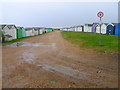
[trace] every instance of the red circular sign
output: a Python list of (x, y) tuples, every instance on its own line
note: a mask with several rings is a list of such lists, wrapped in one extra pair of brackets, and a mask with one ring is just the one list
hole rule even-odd
[(100, 18), (104, 16), (104, 13), (102, 12), (98, 12), (97, 16)]

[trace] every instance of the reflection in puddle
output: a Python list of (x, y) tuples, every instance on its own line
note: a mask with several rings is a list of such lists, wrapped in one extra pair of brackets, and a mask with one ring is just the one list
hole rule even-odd
[(44, 44), (46, 43), (34, 43), (26, 42), (20, 41), (22, 42), (16, 42), (9, 45), (2, 46), (5, 47), (14, 47), (27, 46), (40, 47), (50, 47), (55, 48), (56, 44), (57, 43)]

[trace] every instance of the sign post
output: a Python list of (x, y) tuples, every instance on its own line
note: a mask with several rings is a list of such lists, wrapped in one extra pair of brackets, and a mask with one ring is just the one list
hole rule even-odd
[(101, 26), (102, 22), (101, 19), (104, 15), (104, 13), (100, 11), (100, 13), (99, 11), (97, 15), (100, 19), (100, 23), (99, 21), (100, 26), (100, 30), (99, 37), (99, 45), (101, 45)]

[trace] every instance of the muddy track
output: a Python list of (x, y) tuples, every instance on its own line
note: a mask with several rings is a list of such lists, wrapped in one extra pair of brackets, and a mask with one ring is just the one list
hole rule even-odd
[(38, 36), (23, 40), (19, 46), (16, 46), (16, 43), (9, 45), (4, 46), (3, 49), (3, 72), (3, 88), (55, 88), (71, 88), (69, 87), (78, 88), (86, 88), (90, 87), (95, 88), (95, 87), (104, 88), (114, 88), (118, 86), (117, 82), (118, 80), (118, 76), (117, 72), (118, 70), (117, 57), (113, 57), (112, 55), (98, 53), (94, 51), (82, 50), (78, 47), (70, 43), (64, 39), (63, 39), (61, 34), (58, 30), (54, 32), (49, 33), (39, 36)]

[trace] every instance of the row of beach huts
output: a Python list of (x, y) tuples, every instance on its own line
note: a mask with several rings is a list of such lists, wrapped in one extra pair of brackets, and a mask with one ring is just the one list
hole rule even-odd
[[(77, 26), (69, 27), (65, 27), (58, 29), (62, 31), (67, 31), (80, 32), (91, 32), (100, 33), (100, 24), (98, 23), (94, 23), (92, 24), (88, 24)], [(101, 33), (104, 34), (118, 35), (120, 35), (120, 23), (108, 23), (110, 24), (106, 23), (102, 23), (101, 26)]]
[[(2, 41), (10, 41), (14, 39), (18, 39), (29, 36), (33, 36), (43, 34), (48, 32), (52, 32), (54, 30), (66, 31), (81, 32), (89, 32), (96, 33), (100, 33), (100, 24), (98, 23), (94, 23), (92, 24), (87, 24), (78, 26), (68, 27), (56, 28), (58, 29), (53, 28), (37, 27), (30, 27), (28, 28), (20, 27), (13, 25), (6, 25), (8, 24), (4, 25), (0, 25), (0, 30), (2, 34)], [(108, 23), (110, 24), (106, 23), (102, 23), (101, 26), (101, 33), (104, 34), (116, 35), (120, 35), (120, 23)]]
[(11, 41), (11, 40), (23, 38), (29, 36), (34, 36), (42, 34), (49, 32), (52, 32), (54, 30), (52, 28), (38, 27), (32, 27), (26, 28), (22, 27), (18, 27), (14, 25), (0, 25), (0, 30), (2, 34), (1, 40), (4, 41)]

